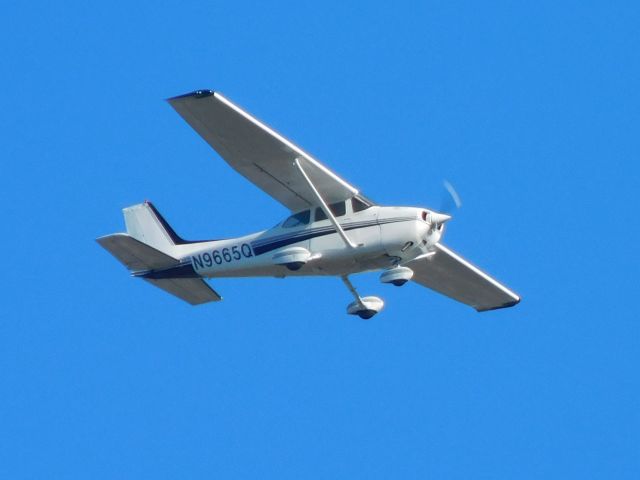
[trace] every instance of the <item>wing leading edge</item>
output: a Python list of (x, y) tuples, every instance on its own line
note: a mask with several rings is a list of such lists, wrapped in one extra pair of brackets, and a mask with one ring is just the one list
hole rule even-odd
[(304, 169), (327, 204), (346, 200), (356, 195), (358, 191), (327, 168), (291, 142), (216, 92), (209, 90), (200, 90), (195, 92), (168, 99), (170, 104), (199, 135), (233, 168), (250, 181), (294, 212), (315, 206), (314, 195), (294, 164), (296, 157), (304, 162)]
[(442, 245), (438, 244), (436, 254), (428, 258), (409, 262), (405, 265), (414, 271), (413, 281), (472, 307), (480, 312), (513, 306), (520, 302), (520, 297), (503, 285), (462, 258), (452, 251)]

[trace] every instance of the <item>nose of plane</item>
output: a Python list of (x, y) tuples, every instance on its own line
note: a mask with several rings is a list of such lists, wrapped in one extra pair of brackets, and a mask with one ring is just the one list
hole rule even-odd
[(452, 218), (450, 215), (435, 212), (431, 212), (429, 216), (431, 223), (435, 223), (435, 224), (439, 225), (443, 224)]

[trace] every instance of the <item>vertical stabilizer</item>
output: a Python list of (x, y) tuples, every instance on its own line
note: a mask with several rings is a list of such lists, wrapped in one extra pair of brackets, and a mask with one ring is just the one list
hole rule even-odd
[(174, 245), (184, 242), (175, 233), (172, 229), (150, 202), (146, 202), (125, 208), (123, 210), (127, 232), (130, 236), (166, 254), (171, 255), (174, 251)]

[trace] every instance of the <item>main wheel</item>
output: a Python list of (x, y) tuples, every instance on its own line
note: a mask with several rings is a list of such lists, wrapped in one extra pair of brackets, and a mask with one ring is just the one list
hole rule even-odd
[(366, 310), (362, 310), (357, 313), (358, 316), (362, 319), (366, 320), (370, 319), (379, 312), (369, 309)]
[(347, 313), (351, 315), (356, 315), (363, 319), (368, 320), (383, 309), (384, 303), (380, 298), (372, 296), (368, 296), (366, 297), (362, 297), (348, 305), (347, 309)]

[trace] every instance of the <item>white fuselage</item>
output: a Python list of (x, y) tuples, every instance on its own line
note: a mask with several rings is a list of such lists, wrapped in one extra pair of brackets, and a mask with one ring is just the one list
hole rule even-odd
[[(198, 275), (205, 278), (220, 277), (253, 277), (262, 276), (283, 277), (287, 276), (344, 275), (393, 267), (425, 254), (439, 239), (443, 229), (432, 229), (426, 218), (428, 210), (412, 207), (385, 207), (373, 206), (358, 212), (352, 212), (349, 201), (343, 215), (335, 217), (355, 248), (348, 246), (327, 218), (315, 221), (317, 211), (311, 210), (308, 223), (290, 226), (292, 217), (270, 229), (241, 237), (177, 246), (182, 265), (191, 265)], [(293, 250), (307, 251), (310, 255), (302, 267), (294, 271), (278, 263), (274, 258)]]

